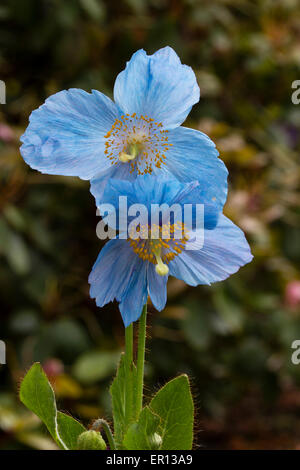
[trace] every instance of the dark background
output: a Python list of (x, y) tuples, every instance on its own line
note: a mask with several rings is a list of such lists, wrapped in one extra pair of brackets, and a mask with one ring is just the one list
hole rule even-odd
[(101, 246), (95, 232), (98, 220), (88, 183), (75, 178), (42, 175), (26, 166), (19, 153), (19, 138), (28, 124), (29, 114), (51, 94), (68, 87), (95, 88), (111, 96), (114, 79), (135, 50), (143, 47), (149, 54), (166, 45), (173, 46), (183, 61), (195, 70), (201, 90), (201, 98), (185, 124), (207, 133), (215, 142), (230, 172), (228, 201), (224, 212), (246, 232), (255, 260), (225, 282), (209, 287), (191, 288), (174, 279), (170, 281), (167, 307), (160, 315), (150, 306), (146, 383), (150, 392), (181, 371), (190, 374), (197, 409), (196, 444), (211, 449), (300, 449), (300, 367), (291, 363), (291, 343), (300, 337), (300, 276), (299, 145), (300, 106), (291, 103), (291, 83), (300, 77), (300, 10), (298, 0), (172, 0), (67, 0), (1, 1), (0, 12), (0, 79), (6, 82), (8, 104), (0, 106), (0, 336), (7, 343), (7, 364), (0, 367), (0, 448), (53, 448), (50, 438), (37, 419), (18, 402), (17, 392), (20, 379), (33, 361), (41, 361), (55, 388), (61, 410), (67, 410), (86, 424), (99, 415), (111, 418), (108, 390), (123, 343), (124, 328), (116, 304), (98, 310), (88, 293), (88, 275)]

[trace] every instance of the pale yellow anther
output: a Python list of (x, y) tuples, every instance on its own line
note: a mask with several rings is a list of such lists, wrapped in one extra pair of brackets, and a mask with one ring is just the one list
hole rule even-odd
[(161, 276), (165, 276), (166, 275), (169, 273), (169, 269), (167, 265), (161, 262), (162, 263), (158, 263), (155, 268), (157, 274)]
[(139, 152), (139, 149), (137, 144), (131, 144), (129, 147), (129, 153), (123, 152), (121, 152), (119, 156), (119, 160), (123, 163), (127, 163), (127, 162), (135, 159)]
[(157, 248), (153, 250), (154, 255), (156, 259), (157, 263), (155, 267), (156, 273), (161, 276), (164, 276), (168, 274), (169, 270), (168, 266), (164, 263), (163, 262), (161, 258), (161, 248), (157, 247)]
[(129, 161), (133, 160), (135, 157), (135, 155), (130, 155), (126, 153), (122, 152), (119, 156), (119, 160), (123, 163), (127, 163)]

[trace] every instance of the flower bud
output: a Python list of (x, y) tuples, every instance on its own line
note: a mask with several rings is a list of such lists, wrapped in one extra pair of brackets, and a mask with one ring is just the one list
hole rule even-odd
[(149, 437), (150, 445), (152, 450), (156, 450), (160, 448), (160, 446), (162, 443), (162, 438), (158, 433), (154, 433)]
[(106, 444), (102, 437), (100, 433), (92, 430), (89, 430), (84, 432), (80, 434), (77, 440), (77, 449), (80, 450), (106, 450)]

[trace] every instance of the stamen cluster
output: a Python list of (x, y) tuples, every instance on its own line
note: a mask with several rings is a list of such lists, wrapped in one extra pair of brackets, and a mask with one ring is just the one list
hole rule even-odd
[(163, 263), (168, 263), (171, 261), (185, 249), (185, 245), (189, 238), (183, 223), (178, 222), (174, 224), (167, 223), (160, 226), (155, 224), (151, 226), (147, 225), (141, 226), (136, 231), (138, 235), (138, 238), (135, 233), (129, 233), (128, 241), (136, 254), (145, 261), (147, 260), (154, 264), (158, 264), (158, 258), (160, 258)]
[(156, 122), (151, 118), (146, 115), (138, 117), (135, 112), (132, 115), (126, 114), (115, 120), (114, 124), (110, 130), (105, 136), (105, 154), (113, 166), (121, 162), (130, 164), (130, 172), (136, 175), (151, 174), (154, 166), (160, 169), (162, 164), (165, 164), (166, 153), (171, 145), (168, 141), (168, 130), (163, 129), (162, 123)]

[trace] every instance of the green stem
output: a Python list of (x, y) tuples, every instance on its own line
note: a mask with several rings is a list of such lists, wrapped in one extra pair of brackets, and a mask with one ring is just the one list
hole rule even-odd
[(131, 323), (125, 330), (125, 419), (126, 427), (128, 427), (132, 420), (133, 408), (133, 373), (132, 375), (133, 367), (133, 324)]
[(109, 425), (104, 419), (98, 419), (93, 423), (92, 428), (93, 430), (100, 431), (101, 427), (104, 430), (109, 444), (110, 450), (115, 450), (116, 448), (115, 442)]
[(136, 418), (137, 420), (142, 409), (143, 403), (143, 396), (144, 374), (145, 353), (146, 333), (146, 326), (147, 308), (147, 304), (145, 304), (139, 321), (138, 345), (137, 362), (137, 382), (136, 405)]

